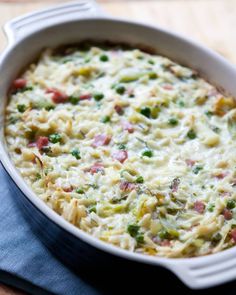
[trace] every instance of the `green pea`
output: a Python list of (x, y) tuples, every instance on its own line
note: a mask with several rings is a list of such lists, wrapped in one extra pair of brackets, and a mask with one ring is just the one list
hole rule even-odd
[(144, 180), (142, 176), (138, 176), (135, 181), (137, 183), (143, 183), (144, 181)]
[(109, 57), (108, 56), (104, 54), (105, 55), (101, 55), (100, 57), (100, 61), (105, 62), (109, 61)]
[(57, 133), (49, 135), (49, 141), (55, 144), (56, 143), (61, 142), (62, 136), (60, 134)]
[(178, 124), (178, 120), (175, 118), (170, 118), (168, 121), (169, 124), (173, 126), (179, 125)]
[(80, 152), (78, 149), (74, 149), (71, 151), (71, 155), (74, 156), (77, 160), (81, 159)]
[(102, 123), (106, 123), (110, 122), (110, 117), (108, 116), (104, 116), (101, 120)]
[(193, 171), (194, 174), (198, 174), (202, 169), (203, 171), (203, 167), (201, 166), (195, 166), (192, 171)]
[(125, 93), (126, 89), (124, 86), (120, 85), (119, 84), (116, 88), (116, 92), (121, 95), (123, 95)]
[(142, 107), (140, 111), (141, 114), (148, 118), (150, 118), (151, 114), (151, 109), (148, 107)]
[(142, 153), (142, 156), (145, 156), (151, 158), (153, 155), (153, 151), (149, 149), (145, 149)]
[(196, 138), (197, 136), (194, 130), (192, 130), (192, 129), (188, 131), (187, 136), (188, 138), (192, 140)]
[(22, 104), (18, 104), (17, 107), (18, 111), (22, 113), (25, 112), (26, 108), (26, 105)]
[(79, 100), (80, 100), (79, 97), (71, 96), (69, 98), (70, 103), (74, 105), (78, 104)]
[(99, 101), (103, 99), (104, 98), (104, 94), (102, 93), (95, 93), (93, 96), (96, 101)]
[(84, 194), (84, 190), (82, 188), (78, 188), (77, 190), (76, 188), (76, 193), (80, 194)]

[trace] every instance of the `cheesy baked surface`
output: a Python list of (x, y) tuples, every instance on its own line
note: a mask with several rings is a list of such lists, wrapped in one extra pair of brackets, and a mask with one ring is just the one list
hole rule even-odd
[(170, 257), (187, 257), (204, 255), (217, 252), (235, 245), (236, 240), (236, 101), (231, 97), (225, 96), (190, 69), (182, 66), (164, 57), (147, 53), (138, 49), (125, 48), (117, 46), (83, 45), (69, 47), (59, 50), (47, 50), (43, 52), (37, 63), (30, 65), (24, 74), (13, 82), (6, 111), (5, 134), (10, 156), (23, 178), (46, 204), (68, 221), (94, 237), (128, 250), (151, 255)]

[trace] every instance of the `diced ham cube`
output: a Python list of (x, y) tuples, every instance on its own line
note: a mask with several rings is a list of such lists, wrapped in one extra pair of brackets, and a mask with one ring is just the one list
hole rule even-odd
[(128, 152), (125, 150), (116, 150), (118, 151), (114, 151), (112, 154), (112, 158), (119, 161), (121, 163), (123, 163), (128, 157)]
[(37, 148), (40, 150), (42, 150), (43, 147), (47, 146), (49, 142), (48, 137), (41, 136), (37, 139), (36, 144)]
[(236, 242), (236, 228), (235, 228), (231, 230), (230, 234), (235, 244)]
[(216, 175), (215, 174), (215, 178), (217, 178), (219, 180), (224, 179), (228, 174), (229, 176), (229, 172), (227, 171), (219, 173)]
[(196, 201), (194, 204), (194, 210), (201, 214), (204, 212), (205, 208), (205, 204), (204, 203), (200, 201)]
[(180, 183), (180, 179), (178, 178), (174, 178), (171, 183), (170, 188), (171, 189), (173, 193), (178, 191), (178, 188)]
[(79, 99), (82, 100), (88, 100), (92, 98), (92, 95), (88, 93), (86, 94), (80, 95)]
[(171, 246), (171, 241), (166, 239), (160, 242), (161, 247), (162, 246), (167, 247)]
[(25, 87), (27, 83), (26, 79), (20, 78), (15, 80), (14, 79), (12, 86), (15, 90), (17, 89), (21, 89)]
[(192, 167), (195, 165), (196, 161), (190, 159), (186, 159), (185, 161), (187, 165), (187, 166)]
[(107, 145), (110, 143), (111, 137), (104, 134), (98, 134), (100, 135), (96, 135), (94, 138), (94, 142), (92, 143), (92, 147), (97, 147)]
[(134, 132), (134, 128), (132, 124), (131, 123), (127, 121), (123, 121), (122, 124), (123, 130), (127, 130), (129, 133), (133, 133)]
[(73, 191), (73, 187), (71, 186), (69, 187), (65, 187), (64, 186), (63, 191), (68, 193)]
[(115, 105), (114, 108), (116, 112), (118, 115), (122, 115), (124, 112), (123, 108), (121, 108), (123, 107), (119, 105)]
[(100, 172), (104, 173), (104, 167), (102, 163), (97, 162), (92, 166), (90, 167), (89, 171), (92, 175), (93, 174)]
[(136, 185), (133, 183), (126, 181), (122, 181), (120, 184), (120, 190), (124, 191), (125, 192), (129, 192), (136, 189)]
[(233, 216), (232, 212), (230, 211), (232, 210), (230, 210), (226, 208), (225, 208), (222, 213), (223, 213), (223, 215), (226, 221), (227, 220), (231, 220)]
[(57, 104), (62, 103), (66, 103), (64, 102), (68, 101), (68, 99), (69, 97), (64, 93), (56, 89), (47, 89), (46, 93), (48, 93), (52, 94), (52, 98), (51, 96), (53, 102)]

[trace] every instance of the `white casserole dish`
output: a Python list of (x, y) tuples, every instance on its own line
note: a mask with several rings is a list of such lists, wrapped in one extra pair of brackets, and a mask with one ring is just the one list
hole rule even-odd
[[(112, 18), (103, 14), (100, 8), (93, 1), (86, 0), (68, 3), (30, 14), (14, 19), (5, 25), (5, 31), (8, 38), (8, 45), (0, 59), (0, 72), (5, 74), (0, 79), (0, 94), (2, 98), (0, 104), (2, 128), (4, 125), (4, 111), (7, 100), (7, 93), (11, 82), (27, 64), (31, 62), (43, 48), (78, 42), (85, 39), (106, 40), (150, 47), (154, 49), (159, 53), (187, 66), (195, 69), (210, 82), (236, 97), (236, 68), (219, 55), (207, 48), (183, 37), (153, 26)], [(130, 260), (141, 262), (147, 264), (162, 266), (172, 271), (188, 286), (195, 289), (213, 286), (229, 281), (236, 278), (236, 247), (232, 248), (219, 253), (203, 257), (174, 259), (152, 257), (126, 251), (98, 240), (71, 225), (46, 206), (32, 191), (24, 182), (9, 158), (4, 140), (4, 128), (1, 129), (0, 159), (4, 167), (19, 190), (21, 201), (25, 207), (31, 207), (25, 210), (32, 216), (38, 216), (38, 227), (44, 227), (45, 220), (50, 220), (47, 232), (53, 240), (55, 235), (71, 235), (73, 239), (82, 241), (84, 249), (89, 245), (100, 250), (102, 254), (107, 253)], [(70, 244), (71, 251), (75, 251), (80, 246)], [(57, 227), (57, 234), (55, 228), (55, 223)]]

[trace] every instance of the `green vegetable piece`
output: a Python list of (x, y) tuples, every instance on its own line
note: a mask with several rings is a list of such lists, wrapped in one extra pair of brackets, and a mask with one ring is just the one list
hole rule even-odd
[(105, 55), (101, 55), (100, 57), (100, 61), (105, 62), (109, 61), (109, 57), (108, 56), (104, 54)]
[(213, 116), (215, 114), (213, 112), (208, 110), (209, 111), (205, 111), (205, 115), (209, 117)]
[(141, 227), (135, 224), (130, 224), (129, 226), (128, 224), (127, 230), (129, 234), (133, 237), (136, 237), (138, 234), (140, 228)]
[(33, 107), (34, 107), (38, 109), (46, 109), (47, 111), (51, 110), (55, 108), (55, 105), (48, 101), (43, 99), (40, 100), (34, 103)]
[(92, 212), (96, 213), (97, 212), (96, 207), (96, 205), (93, 205), (88, 208), (89, 213), (93, 213)]
[(60, 134), (57, 133), (49, 135), (49, 141), (55, 144), (56, 143), (61, 142), (62, 136)]
[(219, 233), (217, 233), (212, 236), (212, 240), (213, 244), (217, 244), (222, 238), (222, 235)]
[(203, 171), (203, 167), (201, 166), (195, 166), (192, 171), (193, 171), (194, 174), (198, 174), (202, 169)]
[(210, 212), (213, 212), (215, 207), (215, 205), (213, 204), (209, 204), (208, 208), (206, 209)]
[(179, 107), (184, 107), (185, 105), (186, 104), (182, 101), (179, 101), (178, 103)]
[(110, 117), (108, 116), (104, 116), (101, 120), (102, 123), (106, 123), (110, 122)]
[(194, 130), (192, 130), (192, 129), (188, 131), (187, 136), (188, 138), (192, 140), (196, 138), (197, 136)]
[(21, 113), (25, 112), (26, 108), (26, 105), (22, 104), (18, 104), (17, 107), (18, 111)]
[(100, 93), (95, 93), (93, 96), (96, 101), (99, 101), (103, 99), (104, 98), (104, 94)]
[(160, 107), (158, 106), (156, 106), (152, 108), (151, 111), (151, 116), (154, 120), (155, 119), (158, 117), (160, 111)]
[(226, 204), (227, 208), (228, 209), (234, 209), (236, 204), (235, 205), (235, 200), (232, 199), (227, 201), (227, 206)]
[(36, 181), (41, 179), (41, 174), (39, 173), (37, 173), (35, 179)]
[(116, 88), (116, 92), (121, 95), (123, 95), (124, 94), (126, 90), (124, 86), (120, 85), (119, 84)]
[(84, 194), (84, 190), (82, 188), (78, 188), (77, 190), (76, 188), (76, 193), (80, 194)]
[(141, 74), (139, 73), (130, 73), (132, 74), (127, 74), (121, 77), (119, 81), (122, 83), (128, 83), (136, 81), (141, 77)]
[(145, 149), (142, 153), (142, 156), (145, 156), (151, 158), (153, 155), (153, 151), (149, 149)]
[(140, 111), (141, 114), (148, 118), (152, 117), (151, 116), (151, 109), (148, 107), (142, 107)]
[(159, 237), (162, 239), (169, 239), (170, 237), (169, 232), (168, 234), (167, 230), (164, 229), (159, 232)]
[(148, 60), (148, 63), (152, 65), (154, 65), (156, 63), (152, 60)]
[(122, 150), (126, 150), (127, 149), (125, 144), (119, 144), (118, 147), (118, 149)]
[(142, 176), (138, 176), (135, 181), (137, 183), (143, 183), (144, 181), (144, 180)]
[(157, 79), (158, 76), (157, 73), (153, 72), (149, 72), (148, 75), (150, 79)]
[(140, 244), (144, 243), (144, 235), (142, 234), (137, 234), (136, 238), (135, 236), (136, 241)]
[(77, 160), (81, 159), (80, 152), (78, 149), (74, 149), (71, 151), (71, 155), (74, 156)]
[(173, 126), (179, 125), (178, 124), (178, 120), (175, 118), (170, 118), (168, 121), (169, 124)]
[(78, 104), (79, 100), (80, 100), (79, 97), (74, 96), (70, 96), (69, 98), (69, 102), (74, 105)]

